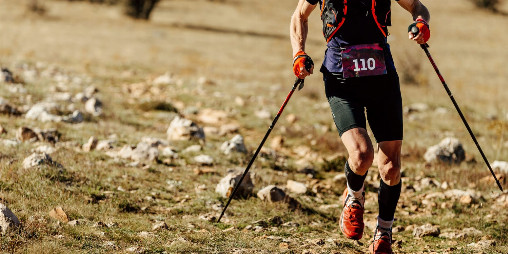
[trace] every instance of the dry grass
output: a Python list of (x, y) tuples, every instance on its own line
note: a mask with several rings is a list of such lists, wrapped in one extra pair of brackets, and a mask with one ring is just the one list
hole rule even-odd
[[(31, 144), (22, 144), (15, 149), (0, 146), (0, 199), (14, 211), (23, 223), (22, 230), (2, 236), (0, 244), (1, 251), (31, 253), (98, 253), (127, 252), (128, 248), (144, 253), (230, 253), (299, 253), (309, 249), (319, 253), (364, 253), (371, 237), (370, 230), (359, 244), (347, 240), (339, 233), (337, 221), (341, 207), (326, 209), (319, 206), (339, 204), (341, 187), (330, 183), (345, 152), (335, 130), (327, 104), (320, 74), (316, 71), (306, 82), (306, 88), (294, 95), (272, 134), (286, 136), (285, 150), (304, 145), (326, 158), (340, 158), (334, 161), (310, 163), (318, 170), (319, 180), (332, 186), (321, 193), (296, 197), (306, 209), (293, 211), (285, 204), (268, 204), (254, 197), (233, 201), (224, 223), (218, 224), (198, 219), (226, 201), (214, 192), (215, 186), (228, 168), (245, 167), (251, 155), (223, 156), (217, 149), (229, 137), (211, 137), (203, 145), (203, 153), (217, 158), (213, 168), (218, 174), (195, 175), (192, 154), (183, 154), (169, 165), (153, 163), (147, 167), (134, 167), (112, 160), (101, 152), (82, 153), (72, 148), (61, 148), (52, 157), (64, 166), (65, 170), (49, 167), (28, 171), (20, 166), (33, 148)], [(228, 112), (240, 125), (249, 151), (255, 150), (272, 119), (258, 119), (254, 113), (263, 108), (275, 114), (292, 85), (290, 44), (288, 37), (289, 18), (294, 8), (295, 1), (277, 1), (267, 4), (247, 0), (197, 1), (180, 0), (162, 1), (149, 22), (136, 22), (125, 17), (117, 7), (60, 1), (45, 1), (45, 16), (27, 15), (23, 1), (0, 0), (0, 64), (14, 70), (18, 62), (33, 65), (39, 62), (57, 66), (77, 75), (89, 75), (105, 104), (105, 115), (77, 125), (34, 122), (23, 118), (0, 115), (0, 124), (10, 131), (1, 138), (13, 138), (16, 129), (22, 126), (58, 129), (62, 134), (62, 142), (71, 141), (84, 144), (92, 134), (102, 140), (115, 133), (118, 139), (117, 146), (135, 145), (144, 135), (164, 139), (166, 129), (178, 106), (219, 109)], [(469, 0), (455, 1), (425, 1), (432, 14), (430, 50), (490, 160), (508, 160), (507, 80), (508, 36), (495, 30), (507, 17), (477, 10)], [(441, 115), (426, 113), (405, 116), (404, 172), (406, 185), (415, 185), (421, 178), (429, 177), (459, 189), (478, 189), (486, 198), (496, 193), (495, 185), (478, 180), (489, 174), (446, 94), (420, 48), (405, 39), (410, 15), (395, 5), (391, 41), (393, 53), (401, 75), (408, 75), (427, 85), (413, 86), (404, 83), (402, 87), (404, 106), (419, 102), (428, 104), (432, 111), (439, 107), (448, 108), (448, 113)], [(432, 223), (454, 232), (472, 226), (483, 232), (483, 237), (498, 242), (486, 253), (507, 253), (506, 211), (491, 209), (491, 198), (469, 206), (448, 200), (439, 200), (449, 206), (427, 207), (422, 202), (423, 196), (441, 190), (428, 188), (422, 191), (404, 191), (397, 214), (397, 225), (405, 226)], [(306, 182), (307, 176), (297, 172), (297, 154), (278, 158), (259, 157), (251, 170), (256, 173), (256, 190), (269, 184), (285, 185), (288, 178)], [(478, 241), (482, 237), (472, 236), (457, 240), (442, 238), (413, 239), (411, 230), (395, 234), (397, 253), (419, 253), (432, 250), (441, 253), (472, 253), (467, 244)], [(460, 138), (467, 154), (477, 161), (458, 165), (425, 165), (422, 158), (425, 148), (450, 135)], [(169, 71), (183, 81), (166, 93), (135, 99), (125, 92), (126, 85), (151, 79)], [(31, 104), (44, 99), (54, 80), (43, 79), (24, 84), (31, 98), (7, 92), (7, 86), (0, 86), (2, 97), (17, 105)], [(311, 17), (307, 51), (317, 63), (321, 62), (325, 46), (322, 40), (319, 16), (316, 11)], [(49, 211), (59, 205), (74, 219), (81, 221), (77, 227), (59, 223), (47, 215)], [(370, 226), (375, 220), (377, 205), (374, 186), (369, 186), (366, 220)], [(268, 227), (259, 232), (244, 229), (258, 220), (268, 221)], [(170, 229), (152, 232), (151, 225), (158, 221), (165, 221)], [(215, 80), (216, 85), (199, 85), (197, 79), (202, 76)], [(172, 142), (172, 146), (181, 151), (194, 142)], [(278, 226), (276, 216), (284, 222), (299, 223), (297, 227)], [(284, 117), (294, 113), (299, 119), (290, 124)], [(237, 96), (245, 101), (245, 106), (240, 106), (233, 101)], [(71, 92), (80, 92), (84, 87), (71, 87)], [(374, 167), (370, 172), (370, 178), (377, 178)], [(415, 77), (413, 64), (419, 68)]]

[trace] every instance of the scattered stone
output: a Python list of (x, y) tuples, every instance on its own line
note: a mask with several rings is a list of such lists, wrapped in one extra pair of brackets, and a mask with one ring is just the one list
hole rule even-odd
[(23, 163), (23, 167), (24, 169), (28, 169), (42, 165), (53, 165), (60, 166), (58, 163), (54, 162), (50, 156), (48, 154), (44, 153), (34, 153), (28, 157), (24, 159)]
[(71, 220), (73, 221), (69, 221), (67, 224), (70, 226), (76, 226), (81, 224), (83, 223), (78, 220)]
[(1, 203), (0, 204), (0, 229), (2, 234), (6, 234), (8, 230), (19, 227), (20, 225), (20, 221), (8, 207)]
[(42, 102), (37, 104), (36, 104), (29, 109), (25, 116), (25, 118), (29, 119), (36, 120), (43, 122), (60, 122), (64, 119), (60, 116), (56, 115), (50, 113), (50, 112), (59, 110), (59, 106), (57, 103), (51, 102)]
[(34, 152), (41, 153), (51, 154), (57, 151), (56, 150), (54, 147), (46, 145), (42, 145), (37, 147), (34, 150)]
[(241, 135), (237, 134), (229, 141), (224, 142), (221, 146), (220, 149), (224, 154), (228, 155), (232, 153), (232, 152), (247, 153), (247, 149), (245, 146), (243, 137)]
[(174, 148), (168, 146), (168, 147), (163, 148), (161, 152), (161, 155), (165, 157), (169, 157), (175, 159), (179, 157), (178, 153), (177, 152)]
[(492, 167), (494, 170), (498, 170), (499, 172), (508, 174), (508, 162), (504, 161), (495, 161), (492, 163)]
[(419, 238), (427, 236), (431, 236), (435, 237), (439, 236), (440, 232), (440, 230), (438, 226), (434, 226), (430, 224), (426, 224), (419, 227), (416, 227), (413, 231), (413, 236), (417, 238)]
[(183, 150), (182, 153), (196, 153), (201, 151), (202, 149), (201, 145), (192, 145), (188, 147)]
[(438, 236), (441, 237), (451, 239), (459, 239), (468, 237), (481, 236), (483, 233), (479, 230), (475, 228), (471, 227), (472, 228), (466, 228), (461, 231), (462, 232), (457, 233), (453, 232), (448, 232), (442, 233)]
[(9, 83), (13, 83), (14, 81), (14, 76), (12, 72), (7, 68), (1, 68), (0, 77), (0, 81), (2, 82)]
[(88, 142), (83, 145), (82, 148), (84, 152), (89, 152), (94, 149), (95, 149), (98, 143), (98, 139), (93, 136), (91, 136), (88, 141)]
[(199, 127), (195, 123), (190, 120), (178, 116), (173, 119), (167, 131), (168, 139), (171, 140), (182, 140), (201, 139), (205, 139), (205, 135), (203, 129)]
[(233, 133), (237, 133), (240, 128), (239, 124), (235, 123), (230, 123), (228, 124), (222, 124), (220, 127), (220, 131), (219, 129), (218, 135), (223, 136), (227, 134)]
[(227, 119), (228, 115), (225, 111), (219, 110), (215, 110), (207, 108), (200, 110), (200, 111), (197, 117), (199, 121), (200, 121), (206, 124), (217, 125), (223, 123)]
[(96, 150), (100, 151), (113, 149), (114, 146), (112, 145), (117, 141), (113, 140), (101, 140), (100, 142), (99, 140), (95, 148)]
[(60, 221), (64, 223), (68, 223), (69, 221), (67, 214), (66, 214), (62, 208), (63, 207), (58, 206), (49, 212), (49, 216)]
[(415, 103), (408, 106), (404, 107), (404, 112), (405, 114), (418, 113), (424, 112), (428, 110), (429, 110), (429, 106), (427, 104), (423, 103)]
[(273, 138), (270, 144), (270, 147), (274, 150), (280, 151), (283, 147), (284, 143), (284, 138), (282, 136), (278, 135)]
[(308, 191), (307, 190), (306, 184), (291, 180), (288, 180), (287, 183), (286, 187), (288, 191), (289, 191), (296, 194), (304, 194)]
[(466, 191), (455, 189), (451, 189), (453, 190), (448, 190), (444, 193), (445, 197), (450, 199), (457, 200), (460, 202), (464, 204), (468, 204), (475, 203), (481, 198), (481, 195), (476, 193), (472, 190)]
[(212, 80), (209, 79), (205, 77), (200, 77), (197, 81), (198, 84), (201, 85), (215, 85), (216, 83)]
[(208, 174), (213, 175), (217, 174), (217, 171), (215, 169), (211, 168), (197, 168), (193, 170), (196, 175), (204, 175)]
[(444, 139), (437, 145), (429, 147), (426, 152), (424, 156), (425, 160), (429, 163), (437, 161), (442, 161), (448, 163), (455, 163), (459, 164), (461, 162), (465, 160), (465, 152), (462, 145), (458, 139), (449, 137)]
[(286, 116), (286, 120), (288, 123), (293, 124), (297, 121), (299, 120), (297, 116), (294, 114), (290, 114)]
[(56, 129), (52, 129), (42, 130), (37, 129), (33, 130), (35, 131), (37, 135), (39, 140), (48, 142), (53, 144), (57, 143), (60, 139), (61, 135)]
[(258, 191), (257, 195), (261, 200), (265, 200), (271, 202), (277, 202), (285, 200), (286, 194), (283, 190), (279, 188), (274, 185), (270, 185)]
[(238, 106), (242, 107), (245, 106), (245, 100), (240, 97), (236, 96), (238, 97), (235, 97), (235, 102)]
[(89, 99), (88, 99), (85, 104), (85, 109), (86, 111), (94, 116), (98, 116), (102, 115), (103, 111), (103, 105), (101, 101), (94, 97)]
[(496, 246), (496, 242), (493, 240), (482, 240), (480, 241), (475, 243), (471, 243), (467, 245), (468, 247), (473, 248), (476, 252), (481, 251), (487, 248)]
[[(230, 196), (237, 183), (239, 182), (243, 174), (242, 170), (229, 169), (226, 177), (222, 178), (217, 186), (215, 191), (221, 195), (221, 196), (226, 198)], [(251, 176), (249, 172), (244, 178), (239, 186), (237, 191), (235, 194), (235, 198), (242, 197), (247, 197), (251, 195), (254, 187)]]
[(12, 140), (6, 139), (2, 139), (1, 141), (0, 139), (0, 143), (5, 146), (10, 147), (14, 147), (19, 145), (21, 143), (17, 140)]
[(174, 81), (173, 74), (169, 73), (166, 73), (156, 78), (152, 81), (152, 84), (157, 86), (158, 85), (170, 85), (174, 83)]
[(65, 122), (74, 124), (81, 123), (85, 120), (84, 119), (83, 115), (79, 110), (75, 110), (71, 115), (65, 116), (60, 119)]
[(159, 222), (154, 223), (152, 227), (152, 231), (156, 231), (165, 230), (169, 229), (168, 225), (163, 221), (159, 221)]
[(94, 86), (89, 86), (85, 88), (83, 92), (84, 96), (88, 98), (92, 98), (95, 94), (99, 92), (99, 90)]
[(8, 104), (7, 100), (4, 99), (0, 97), (0, 114), (14, 115), (16, 116), (21, 115), (21, 112), (15, 107), (9, 104)]
[(271, 115), (268, 111), (263, 109), (263, 110), (256, 111), (255, 114), (258, 118), (263, 119), (269, 119)]
[(199, 218), (205, 221), (211, 222), (215, 222), (217, 219), (216, 215), (212, 213), (208, 213), (206, 214), (200, 215)]
[(39, 139), (37, 134), (31, 129), (27, 127), (21, 127), (17, 130), (16, 135), (16, 137), (19, 141), (24, 142), (34, 142), (38, 140)]
[(141, 141), (141, 142), (137, 144), (136, 148), (132, 151), (130, 158), (131, 159), (135, 161), (154, 161), (158, 158), (159, 154), (158, 145), (160, 144), (157, 142), (151, 142)]
[(198, 155), (193, 158), (196, 163), (203, 165), (212, 165), (214, 161), (212, 157), (208, 155)]

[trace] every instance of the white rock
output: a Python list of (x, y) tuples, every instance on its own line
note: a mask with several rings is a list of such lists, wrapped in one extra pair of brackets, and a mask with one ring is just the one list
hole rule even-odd
[(258, 118), (263, 119), (269, 119), (271, 115), (267, 110), (258, 110), (260, 111), (256, 111), (255, 114)]
[(178, 116), (173, 119), (167, 131), (168, 139), (171, 140), (188, 140), (195, 139), (205, 139), (205, 135), (203, 129), (196, 124), (190, 120)]
[(481, 197), (481, 195), (471, 190), (465, 191), (457, 189), (451, 189), (453, 190), (448, 190), (444, 192), (444, 194), (446, 198), (459, 200), (469, 198), (473, 201), (478, 201)]
[(293, 193), (300, 194), (304, 194), (308, 191), (307, 190), (306, 184), (291, 180), (288, 180), (286, 186), (287, 190)]
[(265, 200), (271, 202), (277, 202), (285, 200), (286, 194), (283, 190), (279, 188), (274, 185), (270, 185), (258, 191), (257, 195), (261, 200)]
[(161, 154), (161, 155), (165, 157), (178, 158), (179, 156), (177, 152), (177, 151), (170, 147), (166, 147), (162, 149)]
[(419, 227), (416, 227), (413, 231), (413, 236), (417, 238), (420, 238), (426, 236), (435, 236), (435, 237), (439, 236), (440, 232), (440, 230), (438, 226), (434, 226), (430, 224), (426, 224)]
[(131, 154), (131, 159), (135, 161), (153, 161), (157, 159), (159, 155), (159, 151), (158, 148), (157, 143), (152, 143), (141, 141), (143, 142), (138, 143), (138, 144)]
[(65, 116), (62, 119), (62, 121), (69, 123), (80, 123), (84, 121), (84, 119), (83, 115), (79, 110), (75, 110), (71, 115)]
[(113, 146), (116, 141), (114, 140), (101, 140), (100, 142), (99, 140), (95, 149), (99, 151), (106, 150), (114, 149), (112, 148), (115, 146)]
[(508, 162), (504, 161), (494, 161), (492, 164), (492, 168), (495, 170), (497, 170), (503, 173), (507, 173), (508, 175)]
[(227, 112), (221, 110), (217, 110), (206, 108), (202, 110), (201, 109), (198, 115), (198, 120), (206, 124), (216, 125), (219, 124), (224, 123), (228, 116)]
[(198, 152), (202, 150), (202, 147), (199, 145), (192, 145), (186, 148), (181, 152), (185, 153), (194, 153)]
[(247, 153), (247, 150), (245, 146), (243, 137), (241, 135), (237, 134), (229, 141), (224, 142), (221, 146), (220, 149), (223, 153), (227, 155), (233, 153), (231, 152)]
[(154, 79), (152, 83), (154, 85), (169, 85), (173, 83), (174, 83), (173, 75), (170, 73), (166, 73)]
[(10, 229), (15, 228), (20, 226), (20, 221), (8, 207), (1, 203), (0, 204), (0, 229), (3, 235), (4, 234)]
[(54, 147), (47, 145), (42, 145), (37, 147), (33, 150), (36, 151), (34, 152), (41, 153), (51, 154), (57, 151), (56, 150)]
[(424, 155), (424, 159), (429, 163), (434, 162), (439, 160), (448, 163), (459, 163), (465, 160), (465, 152), (462, 145), (458, 139), (449, 137), (444, 139), (437, 145), (429, 147)]
[[(228, 174), (223, 178), (220, 181), (215, 190), (217, 193), (221, 194), (221, 196), (226, 198), (230, 196), (237, 183), (239, 182), (243, 174), (243, 170), (236, 170), (228, 170)], [(251, 195), (254, 187), (251, 176), (249, 172), (244, 178), (238, 189), (236, 195), (235, 193), (235, 198), (242, 197), (247, 197)]]
[(88, 98), (92, 98), (98, 91), (98, 89), (94, 86), (89, 86), (84, 90), (83, 95)]
[(424, 112), (428, 110), (429, 108), (429, 106), (427, 104), (423, 103), (415, 103), (403, 108), (404, 109), (404, 113), (408, 114), (416, 112)]
[(40, 165), (53, 165), (55, 164), (51, 157), (47, 154), (43, 153), (35, 153), (24, 159), (23, 164), (23, 169), (27, 169), (39, 166)]
[(199, 85), (215, 85), (215, 82), (205, 77), (200, 77), (197, 82), (198, 82)]
[(10, 147), (14, 147), (19, 145), (20, 143), (20, 141), (16, 140), (15, 140), (4, 139), (0, 140), (0, 142), (3, 146)]
[(59, 108), (59, 105), (55, 103), (51, 102), (43, 102), (41, 103), (35, 104), (35, 105), (31, 107), (29, 111), (26, 113), (25, 118), (29, 119), (36, 120), (43, 122), (60, 122), (63, 120), (61, 116), (54, 115), (48, 112), (55, 110)]
[(214, 161), (212, 157), (208, 155), (197, 155), (199, 156), (195, 156), (194, 159), (195, 162), (200, 164), (203, 165), (212, 165)]
[(103, 105), (101, 101), (94, 97), (86, 101), (85, 106), (85, 108), (86, 112), (90, 113), (95, 116), (99, 116), (102, 115), (103, 111)]
[(91, 136), (88, 141), (88, 142), (83, 145), (82, 147), (83, 151), (88, 152), (89, 152), (94, 149), (95, 149), (98, 143), (98, 139), (93, 136)]

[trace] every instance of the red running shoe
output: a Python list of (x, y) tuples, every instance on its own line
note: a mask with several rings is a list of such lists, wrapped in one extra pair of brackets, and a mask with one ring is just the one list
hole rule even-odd
[(340, 227), (342, 232), (346, 237), (350, 239), (359, 240), (362, 238), (364, 229), (363, 215), (364, 213), (364, 204), (365, 200), (364, 193), (362, 194), (362, 198), (356, 198), (352, 195), (348, 194), (348, 189), (346, 188), (343, 195), (344, 201), (344, 207), (341, 215), (340, 222)]
[(373, 241), (369, 247), (369, 253), (374, 254), (393, 254), (393, 252), (391, 246), (392, 242), (392, 238), (391, 229), (384, 229), (380, 232), (379, 227), (377, 227), (375, 232)]

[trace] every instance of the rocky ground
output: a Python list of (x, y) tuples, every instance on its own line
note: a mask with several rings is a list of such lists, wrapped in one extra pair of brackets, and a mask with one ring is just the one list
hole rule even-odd
[[(179, 56), (179, 64), (166, 73), (168, 66), (176, 63), (157, 57), (125, 65), (122, 60), (129, 59), (132, 47), (115, 53), (118, 62), (110, 62), (110, 57), (95, 59), (90, 52), (80, 56), (89, 60), (80, 67), (73, 53), (63, 53), (53, 48), (18, 55), (1, 40), (0, 54), (4, 55), (0, 80), (0, 247), (3, 252), (46, 253), (366, 253), (375, 225), (379, 179), (375, 164), (369, 171), (366, 182), (366, 233), (361, 241), (351, 241), (341, 235), (338, 225), (345, 179), (342, 169), (347, 155), (334, 126), (317, 76), (307, 80), (305, 89), (295, 93), (239, 190), (221, 222), (215, 221), (289, 90), (292, 80), (282, 53), (271, 55), (270, 72), (256, 81), (240, 59), (231, 71), (239, 43), (229, 43), (231, 56), (219, 59), (228, 68), (210, 67), (207, 58), (187, 58), (177, 54), (197, 55), (198, 49), (181, 44), (164, 46), (165, 41), (150, 42), (165, 54)], [(413, 76), (415, 84), (403, 78), (405, 137), (403, 152), (403, 185), (394, 228), (394, 249), (396, 253), (508, 253), (508, 192), (500, 192), (437, 79), (431, 79), (432, 70), (423, 68), (409, 73), (402, 63), (398, 74)], [(502, 66), (494, 70), (488, 86), (475, 85), (476, 76), (468, 78), (468, 71), (458, 74), (446, 63), (443, 68), (451, 77), (452, 90), (457, 91), (461, 104), (504, 189), (508, 189), (508, 119)], [(155, 15), (153, 23), (135, 23), (110, 15), (110, 8), (85, 22), (102, 22), (118, 30), (115, 38), (129, 38), (136, 46), (147, 44), (127, 36), (131, 31), (134, 37), (149, 31), (156, 38), (167, 30), (183, 41), (203, 33), (186, 23), (188, 17), (183, 17), (179, 24), (167, 26), (167, 14), (190, 7), (183, 1), (167, 1)], [(207, 32), (206, 37), (213, 41), (232, 36), (269, 52), (273, 48), (290, 46), (286, 38), (274, 34), (278, 27), (259, 21), (262, 32), (242, 33), (244, 28)], [(60, 28), (66, 32), (62, 39), (55, 29), (54, 40), (63, 41), (68, 35), (66, 19), (72, 20), (70, 6), (56, 0), (50, 8), (70, 11), (62, 16), (20, 20), (18, 5), (10, 2), (13, 14), (2, 13), (0, 22), (7, 24), (13, 20), (21, 27), (44, 26)], [(254, 3), (245, 1), (201, 1), (201, 8), (214, 7), (233, 18), (236, 9), (253, 8), (269, 18), (273, 13)], [(463, 47), (437, 46), (433, 51), (450, 57)], [(91, 16), (99, 7), (82, 3), (80, 12)], [(91, 40), (95, 50), (111, 53), (111, 47)], [(487, 14), (468, 10), (486, 22), (493, 22)], [(433, 3), (431, 7), (452, 11), (450, 6)], [(287, 8), (294, 3), (282, 0), (277, 6)], [(195, 71), (195, 60), (208, 67)], [(463, 84), (479, 90), (473, 93), (461, 88)], [(119, 28), (125, 23), (143, 30)], [(488, 51), (492, 62), (497, 62), (496, 53)], [(218, 26), (231, 23), (217, 17)], [(317, 42), (310, 40), (311, 48), (317, 48)], [(445, 18), (438, 11), (436, 21)], [(34, 43), (21, 44), (27, 49)], [(275, 21), (287, 17), (274, 16)]]

